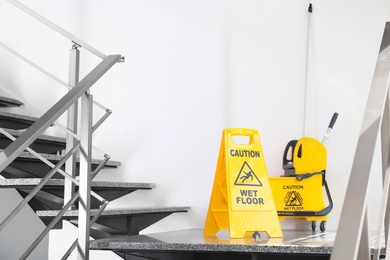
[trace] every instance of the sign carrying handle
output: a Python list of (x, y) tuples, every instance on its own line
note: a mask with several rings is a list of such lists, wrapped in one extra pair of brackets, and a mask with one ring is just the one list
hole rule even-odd
[[(244, 128), (231, 128), (227, 130), (228, 137), (229, 135), (228, 142), (231, 144), (237, 145), (245, 147), (246, 146), (248, 146), (248, 148), (253, 148), (257, 144), (255, 136), (255, 135), (259, 133), (255, 130)], [(249, 141), (245, 143), (238, 143), (233, 140), (234, 137), (241, 137), (239, 136), (245, 137), (249, 137)]]

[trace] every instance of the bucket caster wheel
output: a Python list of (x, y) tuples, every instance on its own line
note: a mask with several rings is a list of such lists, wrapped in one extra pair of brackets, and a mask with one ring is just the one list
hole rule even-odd
[(320, 231), (323, 232), (326, 230), (326, 221), (322, 221), (320, 224)]
[(259, 232), (253, 232), (252, 236), (255, 241), (260, 241), (261, 240), (261, 236)]
[(311, 225), (312, 231), (315, 231), (316, 229), (316, 222), (314, 221), (312, 221)]

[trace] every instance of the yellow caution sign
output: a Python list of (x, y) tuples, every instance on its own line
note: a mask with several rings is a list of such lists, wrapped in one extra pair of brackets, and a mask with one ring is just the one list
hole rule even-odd
[[(209, 207), (204, 230), (204, 235), (214, 235), (220, 230), (229, 230), (229, 234), (231, 238), (242, 238), (253, 232), (265, 232), (271, 237), (283, 237), (282, 231), (273, 199), (264, 158), (261, 146), (258, 130), (235, 128), (224, 129), (220, 149), (217, 167)], [(249, 137), (249, 143), (235, 143), (232, 138), (237, 136), (242, 136)]]

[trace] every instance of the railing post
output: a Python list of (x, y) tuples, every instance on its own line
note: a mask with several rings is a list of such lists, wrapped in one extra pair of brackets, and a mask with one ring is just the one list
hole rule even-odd
[(81, 112), (80, 135), (81, 141), (79, 175), (80, 175), (79, 184), (79, 192), (80, 196), (79, 199), (78, 238), (78, 245), (77, 243), (78, 251), (78, 260), (89, 260), (89, 245), (90, 223), (90, 199), (91, 175), (92, 169), (91, 171), (92, 135), (92, 108), (93, 100), (92, 96), (87, 91), (81, 98)]
[[(80, 52), (77, 45), (73, 44), (71, 51), (70, 49), (69, 64), (69, 78), (68, 82), (70, 86), (74, 87), (79, 81), (79, 62)], [(67, 127), (70, 131), (75, 132), (77, 131), (78, 109), (78, 102), (76, 102), (67, 110)], [(64, 205), (71, 199), (75, 191), (75, 185), (71, 180), (65, 179), (64, 198)], [(76, 177), (76, 158), (77, 154), (76, 153), (65, 163), (65, 171), (72, 175), (72, 177)], [(76, 142), (75, 138), (71, 134), (67, 133), (66, 140), (66, 153), (73, 148)]]

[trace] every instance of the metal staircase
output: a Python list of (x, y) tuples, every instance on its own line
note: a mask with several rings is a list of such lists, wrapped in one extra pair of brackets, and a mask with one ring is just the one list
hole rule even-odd
[[(27, 59), (0, 41), (2, 47), (60, 84), (68, 88), (68, 92), (62, 98), (40, 117), (11, 113), (7, 110), (25, 105), (15, 97), (0, 97), (0, 188), (16, 189), (24, 199), (0, 224), (0, 233), (24, 207), (30, 206), (47, 226), (27, 250), (21, 253), (20, 259), (26, 259), (48, 233), (51, 229), (62, 228), (62, 220), (66, 220), (79, 228), (78, 237), (62, 258), (66, 259), (77, 246), (77, 259), (89, 259), (89, 238), (108, 238), (119, 235), (138, 235), (140, 231), (173, 213), (189, 211), (189, 207), (141, 208), (133, 209), (109, 210), (105, 209), (109, 202), (137, 190), (149, 190), (155, 187), (152, 183), (126, 183), (93, 181), (94, 177), (104, 168), (118, 168), (121, 162), (110, 161), (110, 156), (102, 152), (92, 144), (92, 135), (111, 113), (110, 109), (93, 100), (90, 89), (114, 64), (125, 61), (121, 55), (106, 55), (14, 0), (7, 1), (64, 36), (71, 41), (72, 47), (70, 51), (69, 80), (67, 84)], [(102, 61), (83, 78), (79, 81), (80, 47), (101, 58)], [(66, 138), (44, 135), (45, 130), (52, 127), (65, 131)], [(96, 120), (93, 116), (94, 107), (105, 110), (104, 116)], [(67, 114), (67, 123), (65, 127), (56, 121), (63, 114)], [(101, 152), (102, 158), (94, 160), (92, 151)], [(115, 252), (125, 259), (126, 253)]]

